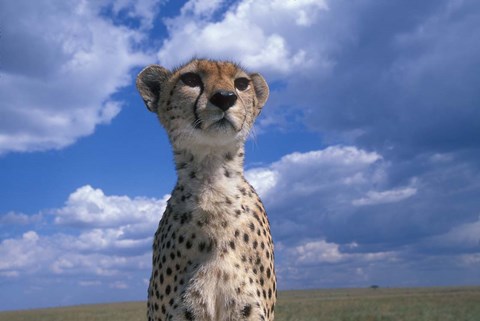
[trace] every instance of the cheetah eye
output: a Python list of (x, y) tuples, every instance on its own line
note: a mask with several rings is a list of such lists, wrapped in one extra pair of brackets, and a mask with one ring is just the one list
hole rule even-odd
[(249, 79), (242, 77), (243, 78), (239, 78), (235, 79), (234, 84), (237, 89), (241, 91), (243, 91), (247, 89), (249, 85), (250, 81)]
[(200, 76), (197, 74), (192, 72), (188, 72), (180, 76), (180, 78), (185, 85), (192, 87), (196, 87), (201, 86), (202, 82)]

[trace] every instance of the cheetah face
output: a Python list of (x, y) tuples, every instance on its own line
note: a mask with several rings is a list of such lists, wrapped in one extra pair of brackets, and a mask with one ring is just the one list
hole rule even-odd
[(233, 63), (207, 60), (193, 60), (171, 72), (158, 65), (151, 65), (144, 69), (137, 77), (137, 87), (149, 110), (158, 114), (160, 121), (167, 131), (174, 147), (191, 149), (195, 147), (210, 146), (222, 146), (238, 142), (243, 142), (266, 101), (269, 93), (268, 87), (262, 76), (258, 74), (249, 74), (237, 65)]

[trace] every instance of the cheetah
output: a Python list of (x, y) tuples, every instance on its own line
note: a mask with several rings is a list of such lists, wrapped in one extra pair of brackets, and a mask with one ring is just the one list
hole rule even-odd
[(171, 71), (157, 65), (147, 66), (137, 77), (136, 85), (149, 111), (156, 113), (161, 124), (165, 128), (172, 146), (178, 179), (155, 234), (153, 248), (153, 264), (148, 293), (148, 321), (180, 320), (200, 321), (273, 320), (277, 291), (274, 264), (274, 249), (268, 220), (263, 204), (253, 188), (243, 176), (244, 146), (247, 136), (269, 95), (269, 88), (263, 77), (257, 73), (249, 73), (233, 62), (195, 59)]

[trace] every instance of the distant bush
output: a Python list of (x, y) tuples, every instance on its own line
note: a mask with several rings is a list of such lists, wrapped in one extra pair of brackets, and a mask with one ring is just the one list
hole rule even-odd
[(378, 285), (371, 285), (370, 288), (373, 289), (377, 289), (381, 287)]

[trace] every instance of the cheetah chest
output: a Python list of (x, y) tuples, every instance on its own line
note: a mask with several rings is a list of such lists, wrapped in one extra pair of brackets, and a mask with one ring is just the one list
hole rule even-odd
[(156, 235), (154, 245), (154, 264), (150, 286), (150, 297), (153, 298), (150, 309), (155, 310), (158, 305), (158, 312), (164, 316), (168, 314), (180, 317), (196, 316), (195, 320), (243, 320), (252, 315), (262, 316), (266, 319), (272, 314), (276, 291), (273, 261), (273, 246), (268, 223), (263, 207), (257, 196), (250, 192), (240, 197), (216, 206), (216, 210), (208, 212), (191, 206), (176, 204), (168, 207), (163, 217)]

